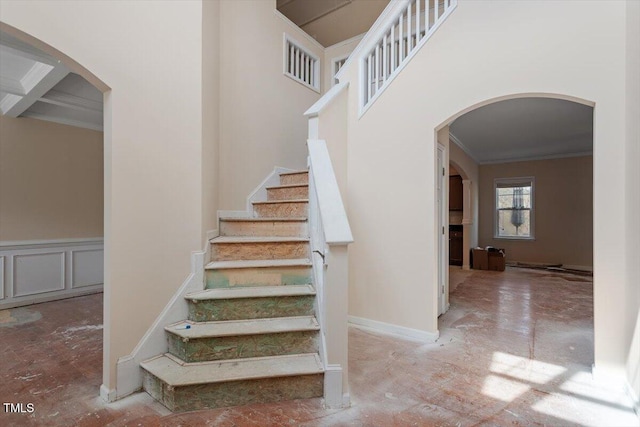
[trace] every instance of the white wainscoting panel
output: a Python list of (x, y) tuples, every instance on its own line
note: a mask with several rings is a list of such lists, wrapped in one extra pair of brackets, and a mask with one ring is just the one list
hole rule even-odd
[(104, 270), (103, 263), (104, 251), (101, 249), (92, 249), (90, 250), (80, 250), (72, 251), (71, 264), (71, 287), (74, 289), (103, 283)]
[(102, 291), (104, 270), (103, 263), (103, 255), (104, 251), (102, 238), (72, 239), (41, 241), (0, 242), (0, 309), (9, 308), (76, 296)]
[(53, 253), (13, 255), (13, 272), (12, 276), (13, 294), (14, 297), (33, 295), (65, 289), (65, 252), (54, 252)]

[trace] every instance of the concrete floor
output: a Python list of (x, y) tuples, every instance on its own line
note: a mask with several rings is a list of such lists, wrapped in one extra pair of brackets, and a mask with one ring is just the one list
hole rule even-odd
[(436, 343), (424, 344), (354, 328), (350, 330), (350, 378), (352, 407), (344, 410), (324, 410), (320, 399), (315, 399), (176, 414), (170, 413), (143, 392), (109, 405), (102, 403), (96, 395), (101, 382), (101, 316), (102, 294), (94, 295), (0, 312), (0, 401), (10, 403), (34, 404), (35, 413), (0, 413), (0, 426), (286, 426), (507, 426), (558, 425), (637, 426), (639, 422), (623, 392), (594, 384), (589, 370), (593, 361), (593, 315), (592, 284), (590, 278), (529, 270), (508, 270), (503, 273), (452, 269), (451, 283), (458, 285), (451, 295), (451, 309), (440, 318), (441, 337)]

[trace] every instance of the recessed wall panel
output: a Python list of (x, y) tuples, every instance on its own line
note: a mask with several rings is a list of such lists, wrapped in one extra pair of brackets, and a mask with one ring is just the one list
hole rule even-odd
[(95, 250), (90, 250), (72, 251), (72, 265), (71, 288), (77, 288), (100, 284), (102, 284), (104, 280), (103, 265), (103, 249), (97, 249)]
[(64, 276), (65, 271), (64, 252), (54, 252), (56, 253), (13, 255), (13, 293), (14, 297), (39, 294), (62, 290), (65, 288)]

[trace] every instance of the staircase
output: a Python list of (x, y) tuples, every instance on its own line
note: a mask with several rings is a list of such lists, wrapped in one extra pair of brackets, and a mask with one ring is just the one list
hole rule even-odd
[(315, 316), (315, 290), (313, 286), (308, 217), (308, 171), (280, 174), (280, 185), (267, 188), (267, 201), (253, 202), (253, 216), (249, 218), (220, 218), (219, 225), (220, 236), (211, 240), (211, 261), (205, 268), (205, 289), (185, 295), (188, 305), (188, 319), (166, 326), (169, 353), (141, 362), (144, 390), (172, 411), (184, 411), (323, 396), (324, 378), (323, 366), (319, 354), (319, 324)]

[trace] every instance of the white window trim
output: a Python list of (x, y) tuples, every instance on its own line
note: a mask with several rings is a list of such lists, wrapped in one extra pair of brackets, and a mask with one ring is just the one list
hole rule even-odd
[[(302, 44), (293, 38), (288, 33), (283, 33), (283, 74), (291, 79), (320, 94), (320, 83), (321, 77), (320, 73), (321, 67), (320, 59)], [(294, 75), (288, 72), (287, 69), (288, 62), (287, 61), (289, 52), (287, 48), (288, 44), (292, 44), (314, 60), (314, 64), (313, 73), (315, 78), (312, 86), (311, 85)]]
[[(510, 240), (535, 241), (535, 177), (530, 176), (528, 177), (500, 178), (494, 179), (494, 184), (493, 188), (494, 192), (493, 205), (494, 229), (494, 239)], [(497, 204), (497, 189), (499, 184), (512, 184), (525, 183), (523, 182), (531, 183), (531, 197), (530, 220), (530, 236), (499, 236), (499, 226)]]

